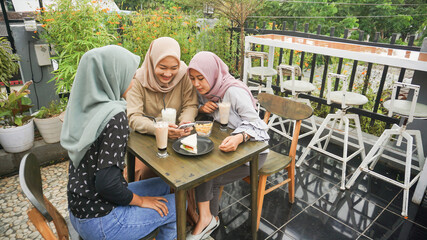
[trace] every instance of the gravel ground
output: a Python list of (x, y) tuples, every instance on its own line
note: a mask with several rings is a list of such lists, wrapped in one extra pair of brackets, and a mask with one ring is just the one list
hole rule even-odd
[[(0, 179), (0, 234), (0, 240), (27, 239), (43, 239), (40, 234), (31, 222), (30, 222), (26, 213), (31, 204), (23, 194), (20, 187), (18, 174), (11, 177)], [(68, 217), (67, 205), (66, 186), (68, 179), (68, 161), (60, 163), (42, 168), (42, 178), (44, 194), (64, 217)]]

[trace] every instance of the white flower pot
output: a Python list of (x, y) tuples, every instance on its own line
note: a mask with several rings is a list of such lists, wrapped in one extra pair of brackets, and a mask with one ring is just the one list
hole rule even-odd
[(22, 126), (17, 127), (5, 128), (0, 128), (0, 143), (6, 152), (12, 153), (16, 153), (25, 151), (29, 149), (33, 146), (34, 142), (34, 123), (31, 118), (30, 122)]
[(59, 117), (54, 117), (50, 118), (42, 119), (34, 118), (34, 121), (39, 131), (43, 138), (46, 143), (55, 143), (60, 141), (60, 136), (62, 128), (62, 122), (61, 122)]

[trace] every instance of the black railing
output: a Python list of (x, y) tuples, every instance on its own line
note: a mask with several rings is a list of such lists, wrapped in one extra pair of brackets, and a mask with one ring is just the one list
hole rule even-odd
[[(272, 29), (266, 29), (266, 22), (262, 22), (262, 27), (257, 26), (256, 22), (245, 25), (245, 35), (275, 34), (307, 38), (337, 42), (396, 49), (415, 51), (420, 51), (420, 47), (413, 46), (416, 35), (410, 35), (408, 39), (408, 45), (395, 45), (397, 34), (393, 34), (390, 43), (382, 43), (378, 42), (380, 34), (378, 31), (371, 42), (364, 41), (365, 36), (363, 31), (358, 31), (359, 35), (358, 40), (348, 39), (349, 35), (349, 29), (345, 30), (342, 38), (334, 36), (335, 32), (335, 27), (330, 27), (330, 36), (320, 35), (321, 31), (321, 25), (317, 26), (316, 34), (308, 33), (309, 25), (305, 23), (303, 32), (297, 31), (297, 22), (294, 21), (293, 30), (286, 30), (286, 22), (282, 22), (282, 29), (278, 29), (275, 22), (272, 23)], [(378, 112), (383, 92), (389, 66), (385, 65), (382, 71), (382, 74), (375, 98), (373, 108), (368, 110), (361, 107), (348, 109), (348, 111), (370, 118), (370, 125), (373, 126), (376, 120), (378, 120), (386, 123), (388, 128), (390, 124), (399, 123), (399, 119), (389, 117)], [(323, 97), (327, 78), (328, 66), (330, 63), (330, 56), (324, 56), (323, 63), (323, 71), (320, 92), (318, 97), (310, 94), (301, 94), (298, 96), (308, 99), (321, 105), (327, 105), (326, 101)], [(373, 64), (368, 62), (363, 88), (361, 93), (365, 95), (367, 92)], [(351, 72), (348, 91), (352, 91), (354, 86), (358, 63), (358, 60), (354, 60)], [(311, 64), (306, 68), (311, 68), (309, 80), (313, 84), (316, 63), (318, 60), (318, 55), (313, 53)], [(301, 51), (299, 66), (304, 70), (304, 61), (306, 53)], [(343, 58), (338, 58), (337, 73), (340, 74), (343, 67)], [(273, 80), (272, 88), (278, 94), (280, 94), (280, 88), (278, 85), (278, 76), (275, 84)], [(406, 69), (401, 68), (398, 79), (398, 83), (403, 81)], [(279, 54), (279, 64), (281, 64), (284, 54), (284, 49), (280, 47)], [(290, 50), (288, 62), (291, 65), (293, 61), (294, 51)], [(339, 81), (337, 80), (334, 85), (334, 90), (337, 90), (339, 86)], [(240, 28), (235, 27), (231, 28), (233, 32), (240, 32)], [(262, 84), (260, 80), (248, 79), (252, 82)], [(335, 108), (340, 106), (337, 104), (332, 104), (331, 112)], [(255, 50), (255, 45), (253, 44), (250, 49)], [(262, 52), (265, 46), (261, 46)], [(253, 25), (253, 29), (248, 27)], [(236, 61), (236, 70), (237, 66), (238, 61)]]

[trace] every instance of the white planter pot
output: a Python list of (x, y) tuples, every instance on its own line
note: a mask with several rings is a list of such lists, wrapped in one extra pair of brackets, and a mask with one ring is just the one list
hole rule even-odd
[(33, 146), (34, 142), (34, 123), (31, 119), (30, 122), (22, 126), (10, 128), (0, 128), (0, 143), (6, 152), (12, 153), (16, 153), (25, 151), (29, 149)]
[(62, 122), (61, 122), (59, 117), (54, 117), (50, 118), (42, 119), (34, 118), (34, 121), (39, 131), (43, 138), (46, 143), (55, 143), (60, 141), (60, 136), (62, 128)]

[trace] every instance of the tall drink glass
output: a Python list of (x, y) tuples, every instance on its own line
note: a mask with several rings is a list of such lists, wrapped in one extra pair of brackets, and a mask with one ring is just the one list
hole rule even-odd
[(170, 124), (176, 124), (176, 109), (172, 108), (164, 108), (166, 109), (162, 109), (161, 113), (162, 115), (162, 119)]
[(228, 102), (221, 102), (219, 103), (218, 103), (220, 119), (220, 130), (223, 131), (227, 131), (227, 127), (229, 119), (229, 115), (231, 104)]
[(154, 123), (155, 130), (156, 142), (158, 150), (157, 155), (160, 158), (164, 158), (168, 156), (167, 150), (168, 134), (168, 122), (163, 121), (159, 121)]

